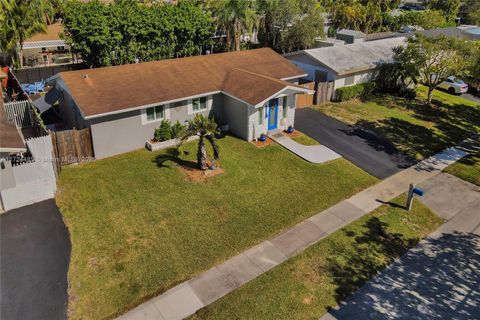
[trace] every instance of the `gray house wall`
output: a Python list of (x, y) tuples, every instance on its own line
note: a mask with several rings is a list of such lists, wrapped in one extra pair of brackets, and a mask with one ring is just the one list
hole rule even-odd
[(228, 123), (230, 132), (234, 135), (238, 137), (243, 139), (248, 140), (249, 136), (249, 125), (248, 121), (249, 117), (249, 110), (248, 105), (238, 100), (226, 95), (223, 95), (223, 110), (224, 122)]
[[(142, 110), (137, 110), (91, 119), (90, 122), (95, 159), (99, 159), (130, 151), (144, 147), (147, 140), (152, 139), (154, 134), (154, 130), (159, 127), (161, 120), (146, 123), (142, 123)], [(165, 110), (165, 118), (170, 120), (173, 124), (177, 121), (184, 124), (194, 117), (197, 114), (188, 114), (188, 102), (186, 101), (184, 105), (180, 107), (174, 108), (170, 105), (166, 105)], [(220, 109), (222, 102), (220, 94), (213, 95), (211, 104), (207, 110), (199, 113), (204, 115), (209, 116)]]

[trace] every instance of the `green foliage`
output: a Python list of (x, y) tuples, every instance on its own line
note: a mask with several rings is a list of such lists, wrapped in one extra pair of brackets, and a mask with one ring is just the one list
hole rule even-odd
[(375, 89), (379, 92), (385, 93), (394, 94), (398, 96), (412, 99), (416, 97), (415, 87), (416, 83), (415, 82), (416, 79), (412, 79), (404, 69), (399, 63), (387, 63), (381, 65), (378, 69), (377, 74), (375, 79), (376, 87)]
[(24, 40), (37, 33), (46, 32), (47, 20), (47, 16), (53, 15), (53, 8), (50, 2), (46, 0), (1, 0), (0, 13), (0, 51), (8, 53), (14, 59), (14, 64), (18, 65), (21, 63), (18, 59), (16, 49), (17, 44), (23, 45)]
[(476, 0), (467, 0), (462, 3), (459, 14), (462, 19), (462, 22), (466, 24), (475, 25), (480, 25), (480, 1)]
[(367, 82), (359, 84), (340, 88), (336, 89), (335, 94), (335, 100), (339, 102), (348, 100), (356, 98), (360, 98), (365, 97), (372, 94), (375, 89), (375, 82)]
[(428, 8), (442, 11), (447, 21), (455, 21), (459, 12), (460, 4), (460, 0), (427, 0), (426, 3)]
[(171, 120), (162, 120), (162, 121), (159, 127), (155, 129), (154, 135), (154, 139), (157, 141), (165, 141), (181, 137), (185, 132), (186, 128), (186, 126), (179, 123), (179, 121), (176, 121), (176, 123), (172, 125), (170, 121)]
[(419, 35), (409, 38), (407, 46), (394, 48), (394, 60), (401, 66), (403, 74), (407, 77), (412, 78), (415, 83), (420, 82), (425, 84), (428, 88), (427, 103), (430, 105), (433, 91), (447, 76), (461, 76), (467, 73), (471, 62), (470, 44), (460, 41), (455, 38), (442, 36), (434, 38)]
[(171, 128), (171, 124), (169, 120), (162, 120), (160, 125), (159, 127), (155, 129), (154, 135), (154, 139), (157, 141), (165, 141), (170, 140), (172, 139)]
[(197, 158), (197, 162), (199, 169), (203, 170), (207, 170), (207, 155), (205, 141), (206, 140), (209, 142), (213, 149), (214, 159), (219, 159), (219, 148), (217, 144), (215, 136), (218, 132), (218, 126), (213, 117), (209, 118), (201, 114), (197, 114), (193, 119), (189, 121), (188, 128), (182, 138), (179, 147), (191, 137), (195, 136), (199, 137), (198, 143)]
[(176, 5), (165, 5), (155, 4), (147, 6), (133, 1), (121, 0), (114, 3), (107, 4), (96, 1), (85, 3), (74, 1), (67, 3), (65, 10), (64, 25), (67, 42), (79, 53), (88, 66), (97, 67), (132, 63), (136, 61), (148, 61), (199, 54), (202, 46), (209, 43), (212, 32), (210, 17), (193, 1), (187, 0), (181, 1)]
[(172, 138), (180, 138), (185, 132), (187, 127), (184, 125), (180, 124), (180, 123), (177, 119), (176, 123), (171, 126), (171, 132)]
[(228, 50), (240, 51), (240, 38), (243, 33), (251, 33), (257, 21), (257, 16), (254, 7), (254, 1), (250, 0), (225, 0), (223, 1), (209, 1), (209, 7), (212, 11), (215, 18), (215, 22), (218, 29), (226, 34), (226, 45)]

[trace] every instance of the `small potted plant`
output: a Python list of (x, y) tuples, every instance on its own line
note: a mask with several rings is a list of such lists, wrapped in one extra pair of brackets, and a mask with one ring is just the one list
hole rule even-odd
[(287, 129), (286, 132), (290, 134), (294, 132), (294, 130), (293, 126), (290, 125)]
[(259, 138), (259, 141), (264, 142), (266, 141), (267, 137), (265, 133), (262, 133)]

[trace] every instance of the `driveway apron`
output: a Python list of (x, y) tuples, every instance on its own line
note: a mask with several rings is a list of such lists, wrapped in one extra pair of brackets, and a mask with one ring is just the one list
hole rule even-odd
[(383, 179), (392, 175), (414, 164), (414, 161), (400, 152), (390, 143), (364, 131), (309, 108), (305, 108), (296, 110), (295, 123), (296, 128), (342, 156), (367, 172), (378, 178)]

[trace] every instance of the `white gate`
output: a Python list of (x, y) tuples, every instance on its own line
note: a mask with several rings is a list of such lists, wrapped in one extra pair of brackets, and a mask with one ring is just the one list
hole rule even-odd
[(7, 119), (12, 122), (15, 122), (19, 128), (31, 127), (32, 125), (31, 113), (30, 112), (31, 106), (29, 100), (24, 100), (20, 101), (17, 101), (4, 103), (4, 106)]

